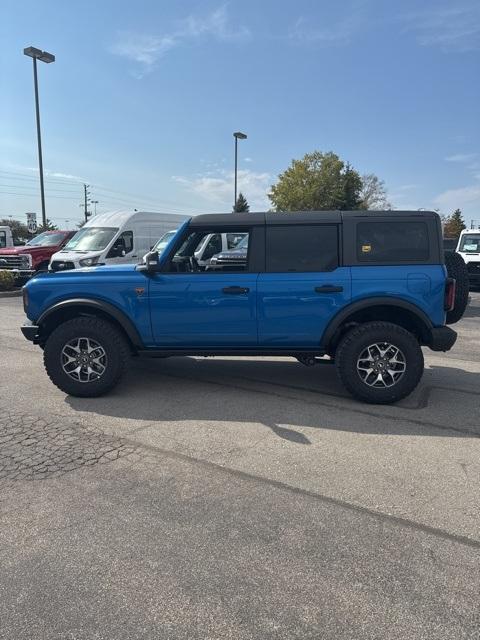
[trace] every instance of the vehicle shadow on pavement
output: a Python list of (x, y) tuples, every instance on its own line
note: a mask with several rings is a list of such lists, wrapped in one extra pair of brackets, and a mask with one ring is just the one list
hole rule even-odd
[[(426, 370), (424, 381), (412, 395), (397, 405), (385, 406), (362, 404), (347, 396), (339, 382), (333, 367), (324, 365), (308, 368), (292, 360), (202, 359), (185, 357), (168, 359), (135, 360), (129, 373), (115, 391), (104, 397), (89, 399), (66, 397), (66, 402), (75, 410), (101, 416), (107, 416), (157, 424), (180, 421), (234, 423), (262, 423), (280, 438), (302, 445), (310, 445), (309, 437), (294, 427), (338, 430), (370, 434), (473, 437), (480, 436), (477, 425), (478, 403), (477, 390), (480, 384), (480, 373), (469, 372), (452, 367), (434, 366)], [(471, 424), (448, 414), (449, 405), (453, 410), (462, 404), (462, 415), (472, 416)]]

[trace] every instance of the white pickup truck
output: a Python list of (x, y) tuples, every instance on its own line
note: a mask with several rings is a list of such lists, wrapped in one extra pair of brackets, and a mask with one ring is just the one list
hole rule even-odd
[(13, 238), (11, 230), (9, 226), (0, 226), (0, 249), (13, 247), (14, 245)]

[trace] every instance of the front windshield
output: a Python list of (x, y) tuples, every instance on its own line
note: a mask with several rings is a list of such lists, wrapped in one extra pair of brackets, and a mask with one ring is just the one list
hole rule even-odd
[(5, 248), (6, 246), (6, 232), (4, 231), (0, 231), (0, 248)]
[(459, 251), (467, 253), (469, 252), (476, 253), (480, 253), (480, 234), (464, 234), (462, 238), (460, 246)]
[(101, 251), (107, 247), (118, 231), (118, 228), (106, 227), (82, 227), (65, 246), (64, 251)]
[(171, 239), (176, 233), (176, 231), (170, 231), (166, 233), (165, 233), (155, 245), (153, 249), (159, 253), (159, 255), (163, 252), (168, 243)]
[(27, 246), (55, 246), (61, 244), (65, 237), (65, 235), (61, 233), (51, 233), (45, 232), (33, 238), (26, 243)]
[(234, 249), (235, 251), (239, 249), (248, 249), (249, 235), (247, 234), (235, 247)]

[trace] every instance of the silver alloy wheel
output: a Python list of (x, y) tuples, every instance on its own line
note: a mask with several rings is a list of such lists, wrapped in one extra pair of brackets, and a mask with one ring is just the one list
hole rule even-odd
[(71, 378), (77, 382), (86, 383), (97, 380), (104, 374), (107, 364), (107, 356), (105, 350), (98, 342), (86, 337), (80, 337), (70, 340), (63, 348), (61, 354), (61, 362), (63, 371)]
[(398, 383), (403, 376), (406, 370), (406, 360), (404, 355), (400, 349), (394, 345), (389, 343), (374, 343), (366, 348), (360, 355), (357, 361), (357, 371), (360, 377), (365, 384), (370, 387), (381, 388), (386, 388), (391, 387)]

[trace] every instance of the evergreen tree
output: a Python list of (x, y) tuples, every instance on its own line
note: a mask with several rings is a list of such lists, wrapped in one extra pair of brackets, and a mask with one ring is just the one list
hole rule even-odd
[(462, 230), (466, 228), (466, 226), (463, 219), (461, 210), (457, 208), (450, 217), (448, 217), (445, 223), (444, 228), (444, 237), (459, 237)]
[(233, 212), (249, 212), (249, 206), (248, 202), (242, 193), (240, 192), (237, 198), (237, 200), (233, 209)]
[(37, 234), (39, 234), (46, 231), (53, 231), (58, 230), (58, 226), (51, 222), (51, 220), (47, 218), (46, 221), (46, 225), (40, 224), (37, 229)]

